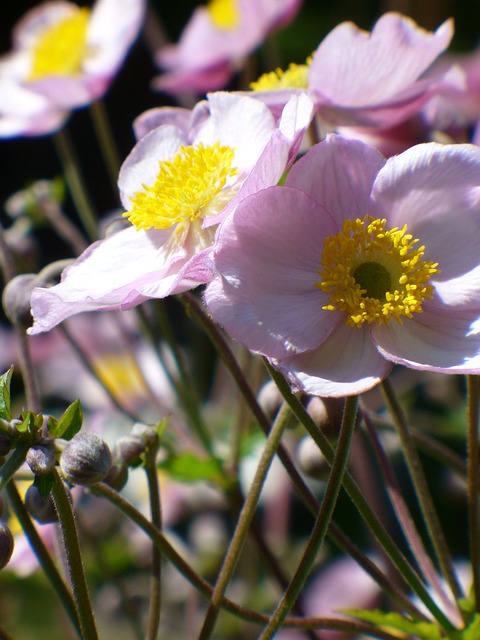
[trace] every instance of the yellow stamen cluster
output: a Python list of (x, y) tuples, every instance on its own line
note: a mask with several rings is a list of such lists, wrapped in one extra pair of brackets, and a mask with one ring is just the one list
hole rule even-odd
[(318, 270), (322, 280), (315, 285), (330, 297), (324, 309), (345, 312), (347, 326), (359, 327), (365, 323), (389, 323), (392, 318), (401, 323), (403, 317), (411, 318), (414, 313), (421, 313), (423, 300), (432, 296), (433, 286), (428, 283), (432, 275), (439, 273), (438, 264), (420, 259), (424, 254), (425, 246), (414, 248), (418, 240), (408, 233), (406, 224), (403, 228), (385, 229), (386, 220), (366, 216), (362, 219), (348, 220), (343, 223), (341, 232), (326, 238), (322, 255), (322, 268)]
[(234, 158), (234, 150), (227, 146), (222, 146), (217, 142), (209, 147), (201, 143), (193, 146), (182, 146), (172, 160), (167, 160), (159, 162), (159, 171), (154, 183), (149, 186), (143, 185), (144, 190), (136, 193), (132, 198), (132, 210), (123, 214), (139, 229), (168, 229), (177, 224), (177, 231), (181, 232), (185, 226), (206, 213), (206, 208), (225, 186), (229, 178), (237, 174), (237, 169), (232, 166)]
[(50, 76), (74, 76), (80, 74), (86, 54), (86, 41), (90, 12), (89, 8), (79, 8), (65, 19), (45, 30), (38, 40), (33, 49), (32, 65), (29, 76), (30, 82)]
[(306, 64), (300, 64), (291, 63), (285, 71), (280, 68), (262, 75), (255, 81), (250, 84), (250, 88), (254, 91), (266, 91), (282, 89), (308, 89), (308, 74), (311, 58), (309, 58)]
[(219, 29), (229, 30), (234, 29), (239, 25), (240, 20), (240, 16), (237, 4), (237, 0), (210, 0), (207, 6), (207, 9), (213, 24)]

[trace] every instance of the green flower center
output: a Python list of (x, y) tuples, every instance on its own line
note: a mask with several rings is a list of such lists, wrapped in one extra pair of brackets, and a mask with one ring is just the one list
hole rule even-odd
[(403, 228), (385, 229), (386, 220), (366, 216), (362, 219), (344, 221), (341, 232), (326, 238), (322, 255), (322, 268), (317, 270), (322, 280), (315, 285), (328, 295), (328, 303), (323, 309), (345, 312), (347, 326), (361, 327), (364, 323), (389, 323), (393, 317), (401, 324), (403, 317), (411, 318), (414, 313), (421, 313), (423, 300), (432, 297), (433, 287), (429, 282), (432, 275), (439, 273), (438, 264), (421, 259), (425, 250), (425, 246), (415, 247), (419, 240), (408, 233), (406, 224)]

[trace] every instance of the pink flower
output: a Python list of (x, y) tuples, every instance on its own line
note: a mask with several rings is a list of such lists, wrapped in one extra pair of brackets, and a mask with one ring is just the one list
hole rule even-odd
[(156, 88), (171, 93), (193, 90), (202, 93), (224, 87), (236, 70), (241, 67), (246, 56), (262, 43), (266, 36), (292, 19), (301, 5), (301, 0), (210, 0), (207, 6), (197, 7), (183, 32), (177, 45), (168, 45), (161, 49), (157, 56), (157, 62), (166, 72), (155, 81)]
[(159, 298), (186, 290), (208, 281), (212, 275), (210, 263), (201, 259), (203, 251), (212, 248), (215, 236), (215, 227), (237, 203), (249, 194), (278, 182), (297, 152), (303, 133), (311, 119), (313, 106), (308, 98), (294, 99), (287, 105), (278, 127), (268, 107), (253, 99), (224, 93), (209, 95), (207, 118), (204, 103), (199, 105), (200, 121), (192, 114), (192, 129), (186, 130), (174, 125), (164, 125), (153, 129), (141, 138), (123, 164), (119, 178), (121, 198), (131, 225), (91, 246), (76, 262), (64, 271), (62, 282), (50, 289), (38, 288), (32, 292), (32, 311), (35, 321), (31, 334), (49, 330), (66, 318), (82, 311), (130, 308), (149, 298)]
[(376, 23), (371, 33), (365, 32), (349, 21), (342, 23), (332, 30), (319, 45), (310, 62), (305, 65), (292, 65), (285, 73), (280, 70), (264, 76), (252, 85), (258, 96), (274, 110), (278, 109), (293, 92), (308, 90), (315, 101), (320, 118), (330, 125), (393, 126), (419, 110), (435, 92), (447, 84), (454, 82), (450, 77), (444, 80), (441, 76), (425, 78), (421, 76), (434, 61), (448, 46), (453, 34), (453, 24), (451, 20), (445, 22), (433, 33), (423, 30), (411, 19), (393, 12), (384, 14)]
[(205, 300), (213, 316), (231, 335), (251, 349), (266, 356), (285, 373), (296, 388), (319, 396), (341, 396), (367, 391), (386, 376), (395, 362), (416, 369), (450, 373), (478, 372), (480, 367), (480, 262), (477, 244), (480, 230), (480, 150), (472, 145), (421, 144), (387, 160), (366, 144), (331, 134), (294, 165), (283, 187), (272, 187), (244, 200), (220, 228), (213, 257), (218, 274), (206, 291)]
[(13, 50), (0, 60), (0, 87), (9, 89), (6, 104), (0, 105), (0, 135), (26, 135), (47, 133), (59, 128), (71, 109), (83, 106), (99, 98), (104, 94), (123, 61), (142, 24), (146, 0), (97, 0), (92, 10), (61, 0), (42, 4), (27, 13), (13, 31)]

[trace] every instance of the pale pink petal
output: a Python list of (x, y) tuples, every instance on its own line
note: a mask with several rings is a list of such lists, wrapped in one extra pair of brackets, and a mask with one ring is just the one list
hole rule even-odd
[(148, 186), (153, 184), (159, 172), (159, 162), (166, 160), (172, 160), (182, 144), (187, 144), (187, 140), (184, 132), (173, 125), (165, 125), (149, 132), (137, 143), (124, 162), (120, 170), (118, 182), (122, 203), (127, 210), (131, 208), (131, 197), (136, 193), (143, 190), (144, 185)]
[(222, 61), (217, 64), (213, 64), (202, 68), (196, 68), (180, 69), (169, 72), (165, 72), (153, 79), (152, 84), (153, 88), (159, 91), (173, 94), (189, 92), (194, 92), (203, 94), (217, 89), (226, 87), (230, 79), (236, 70), (236, 65), (230, 61)]
[(415, 314), (413, 318), (404, 320), (402, 324), (393, 321), (387, 325), (375, 326), (371, 333), (381, 354), (393, 362), (417, 369), (429, 370), (450, 373), (480, 373), (480, 334), (478, 324), (480, 309), (466, 311), (447, 307), (430, 310), (426, 304), (423, 314)]
[(37, 41), (44, 31), (77, 12), (79, 6), (74, 3), (61, 0), (54, 0), (54, 1), (42, 3), (28, 11), (17, 23), (14, 28), (12, 35), (13, 45), (15, 49), (31, 48)]
[(390, 227), (407, 225), (409, 232), (419, 239), (419, 245), (425, 245), (424, 259), (439, 263), (440, 275), (434, 278), (441, 282), (467, 274), (478, 265), (478, 239), (480, 232), (480, 149), (472, 145), (443, 145), (431, 143), (416, 146), (395, 157), (389, 159), (377, 176), (372, 193), (372, 204), (369, 213), (375, 217), (387, 218)]
[(231, 335), (252, 350), (273, 357), (281, 357), (292, 351), (312, 348), (326, 339), (336, 322), (336, 314), (321, 309), (326, 303), (326, 296), (314, 285), (320, 280), (317, 271), (320, 266), (323, 239), (336, 231), (336, 225), (306, 193), (286, 187), (271, 187), (244, 200), (222, 226), (219, 233), (213, 259), (220, 274), (207, 288), (205, 295), (206, 303), (215, 319), (226, 327)]
[(133, 121), (133, 128), (137, 141), (152, 130), (162, 125), (172, 125), (187, 133), (192, 115), (192, 110), (178, 107), (156, 107), (148, 110), (144, 112)]
[(295, 163), (286, 179), (286, 185), (301, 189), (312, 197), (338, 221), (339, 227), (347, 219), (361, 218), (367, 214), (371, 189), (378, 172), (385, 163), (385, 159), (371, 147), (359, 141), (345, 139), (336, 135), (328, 135), (324, 140), (313, 147), (299, 160)]
[(366, 107), (381, 103), (393, 98), (417, 79), (446, 48), (449, 44), (453, 34), (453, 21), (447, 21), (437, 29), (435, 33), (426, 32), (415, 24), (411, 19), (396, 13), (386, 13), (376, 23), (371, 33), (360, 30), (355, 24), (347, 22), (336, 27), (320, 44), (314, 56), (310, 69), (310, 87), (336, 105), (346, 107)]
[(128, 308), (150, 297), (161, 297), (170, 291), (171, 281), (176, 279), (179, 270), (185, 261), (185, 250), (181, 247), (174, 252), (166, 253), (165, 244), (172, 234), (171, 230), (138, 231), (132, 226), (90, 246), (77, 261), (64, 271), (61, 283), (49, 289), (41, 288), (35, 289), (31, 297), (32, 312), (35, 322), (30, 332), (34, 334), (49, 330), (66, 318), (81, 312), (103, 309), (117, 309)]
[(354, 328), (346, 326), (341, 320), (324, 342), (317, 348), (281, 359), (274, 364), (288, 376), (294, 387), (308, 394), (326, 397), (341, 397), (365, 392), (373, 387), (386, 377), (393, 365), (381, 356), (370, 337), (368, 327)]

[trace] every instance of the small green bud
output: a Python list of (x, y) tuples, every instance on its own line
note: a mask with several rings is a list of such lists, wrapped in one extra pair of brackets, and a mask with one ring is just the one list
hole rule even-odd
[(3, 569), (9, 562), (13, 552), (14, 546), (14, 539), (12, 534), (5, 521), (0, 519), (0, 569)]
[(65, 446), (60, 457), (60, 465), (64, 478), (71, 484), (89, 485), (103, 480), (106, 476), (112, 464), (112, 456), (108, 445), (97, 434), (89, 432), (85, 432), (76, 434)]

